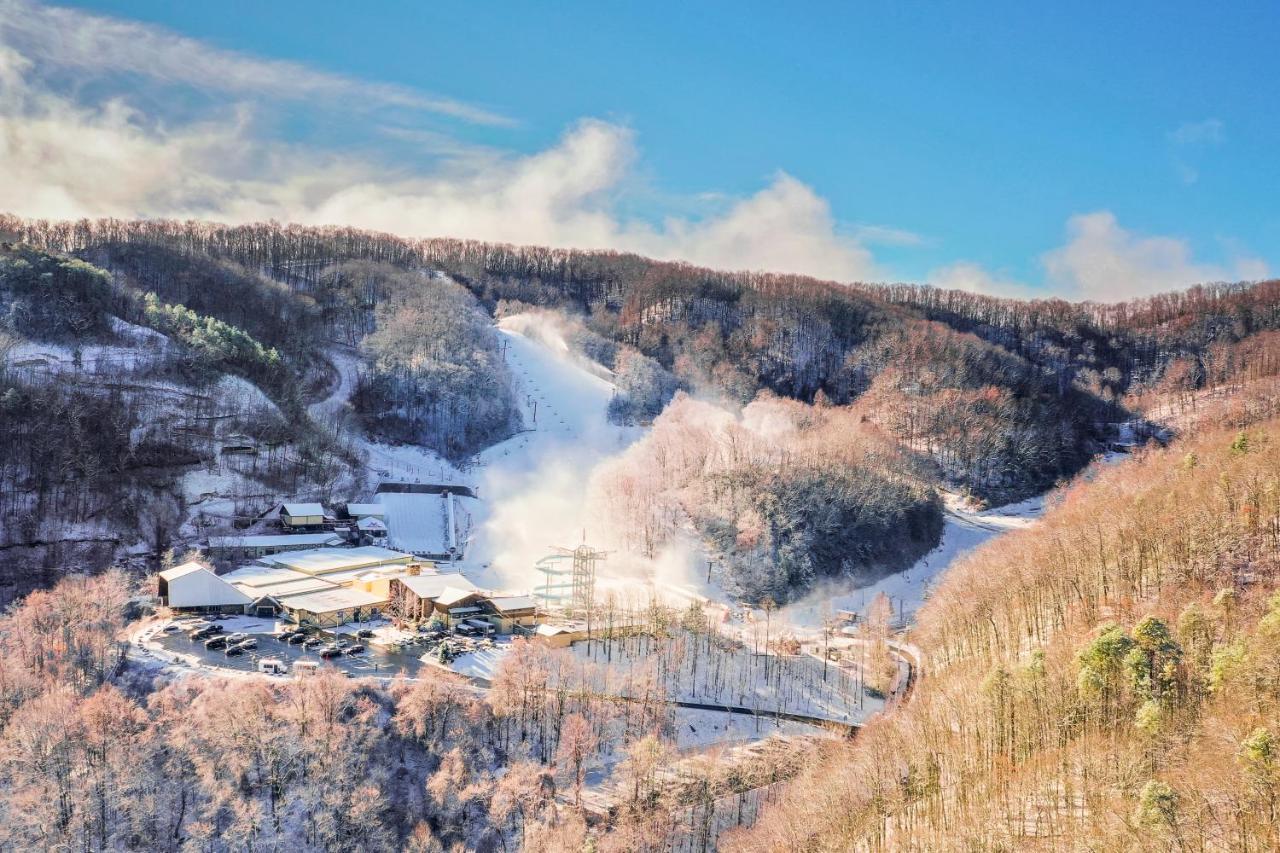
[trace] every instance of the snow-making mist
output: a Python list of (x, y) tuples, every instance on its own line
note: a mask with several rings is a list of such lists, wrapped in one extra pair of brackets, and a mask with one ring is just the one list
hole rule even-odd
[[(656, 434), (644, 428), (611, 424), (607, 410), (615, 391), (610, 372), (571, 346), (557, 314), (541, 313), (509, 316), (498, 323), (506, 361), (518, 384), (525, 429), (481, 454), (475, 476), (481, 499), (475, 508), (472, 540), (463, 566), (480, 585), (525, 592), (541, 581), (534, 564), (557, 546), (573, 546), (583, 541), (612, 552), (602, 570), (601, 589), (624, 599), (646, 600), (656, 594), (673, 604), (697, 596), (733, 606), (732, 598), (720, 585), (724, 578), (708, 579), (703, 547), (682, 528), (656, 548), (652, 560), (639, 555), (633, 531), (628, 531), (602, 502), (602, 483), (625, 491), (628, 480), (645, 474), (646, 463), (661, 432), (704, 433), (713, 446), (732, 433), (735, 453), (782, 448), (795, 435), (796, 423), (784, 405), (757, 402), (735, 413), (718, 404), (679, 397), (663, 415), (664, 430)], [(950, 565), (992, 537), (1032, 524), (1044, 509), (1043, 497), (979, 513), (949, 497), (942, 543), (911, 567), (870, 584), (834, 581), (819, 584), (810, 594), (781, 610), (775, 618), (802, 637), (819, 629), (825, 616), (835, 609), (864, 612), (881, 591), (889, 597), (895, 613), (909, 619)]]
[(614, 391), (602, 367), (592, 371), (583, 355), (572, 351), (552, 319), (522, 314), (499, 322), (507, 364), (518, 382), (525, 430), (480, 454), (480, 498), (474, 521), (477, 531), (466, 562), (474, 571), (478, 582), (497, 587), (526, 590), (535, 584), (534, 563), (557, 545), (575, 546), (585, 534), (597, 548), (610, 546), (593, 535), (586, 488), (594, 467), (625, 449), (642, 431), (609, 423), (606, 412)]

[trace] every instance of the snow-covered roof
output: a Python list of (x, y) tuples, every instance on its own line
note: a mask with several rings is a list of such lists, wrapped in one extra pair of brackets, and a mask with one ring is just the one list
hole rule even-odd
[(258, 563), (239, 568), (222, 576), (228, 582), (256, 587), (261, 587), (309, 578), (309, 575), (288, 568), (275, 565)]
[(312, 502), (313, 503), (285, 503), (283, 506), (283, 512), (291, 516), (323, 516), (325, 512), (321, 504)]
[(299, 610), (320, 614), (343, 610), (349, 610), (386, 603), (385, 597), (360, 590), (342, 587), (289, 598), (282, 603), (291, 610)]
[(275, 584), (254, 586), (241, 583), (235, 584), (237, 588), (250, 595), (270, 595), (282, 600), (297, 596), (339, 587), (323, 579), (294, 573), (298, 579)]
[(167, 571), (171, 574), (166, 578), (169, 606), (174, 608), (205, 607), (249, 604), (253, 597), (223, 579), (207, 568), (196, 563), (189, 563)]
[(381, 503), (347, 503), (347, 513), (353, 517), (359, 518), (372, 516), (377, 517), (381, 517), (385, 515), (386, 509)]
[(387, 532), (387, 525), (380, 519), (372, 516), (367, 516), (360, 519), (357, 524), (358, 529), (368, 532)]
[(192, 561), (171, 568), (160, 572), (160, 577), (167, 581), (172, 581), (183, 576), (199, 570), (207, 570), (207, 568), (200, 563)]
[(473, 587), (467, 588), (447, 586), (434, 601), (444, 607), (449, 607), (466, 601), (472, 598), (478, 594), (478, 590)]
[[(403, 564), (396, 564), (394, 565), (382, 566), (363, 571), (356, 575), (355, 579), (361, 581), (384, 580), (395, 578), (403, 578), (407, 576), (407, 566)], [(326, 579), (331, 579), (333, 575), (325, 575)]]
[(530, 596), (493, 596), (488, 599), (495, 609), (501, 613), (523, 610), (536, 610), (536, 601)]
[(366, 546), (357, 548), (323, 548), (304, 551), (287, 552), (263, 558), (273, 564), (309, 574), (326, 574), (331, 572), (367, 568), (396, 563), (407, 563), (412, 561), (413, 555), (377, 546)]
[(293, 547), (307, 545), (320, 546), (342, 544), (342, 538), (332, 533), (318, 533), (267, 535), (222, 536), (209, 537), (210, 548), (256, 548)]
[(433, 600), (439, 597), (446, 589), (451, 587), (459, 589), (476, 590), (475, 586), (460, 573), (450, 573), (446, 574), (437, 574), (400, 577), (400, 582), (420, 598)]

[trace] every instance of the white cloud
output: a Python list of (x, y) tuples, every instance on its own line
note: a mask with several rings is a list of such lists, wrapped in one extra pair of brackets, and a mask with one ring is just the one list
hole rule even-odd
[(1122, 227), (1110, 211), (1098, 211), (1071, 217), (1067, 223), (1067, 243), (1041, 255), (1046, 280), (1038, 285), (992, 272), (977, 263), (961, 261), (933, 270), (926, 279), (938, 288), (965, 290), (989, 295), (1027, 299), (1053, 296), (1067, 299), (1112, 302), (1178, 290), (1200, 283), (1261, 280), (1269, 275), (1268, 265), (1261, 259), (1247, 254), (1240, 246), (1227, 241), (1222, 245), (1232, 255), (1226, 264), (1197, 262), (1187, 241), (1174, 237), (1138, 235)]
[(262, 59), (218, 48), (152, 25), (19, 0), (0, 0), (0, 43), (9, 45), (35, 63), (84, 75), (126, 74), (143, 76), (154, 82), (183, 85), (255, 99), (268, 98), (343, 104), (346, 108), (382, 106), (429, 112), (480, 124), (507, 125), (512, 120), (478, 107), (401, 86), (366, 81), (324, 71), (296, 62)]
[(1180, 289), (1198, 283), (1229, 280), (1252, 280), (1267, 276), (1267, 265), (1256, 257), (1236, 256), (1226, 266), (1196, 262), (1187, 241), (1169, 236), (1141, 236), (1122, 228), (1112, 212), (1098, 211), (1071, 217), (1067, 225), (1068, 243), (1041, 256), (1050, 288), (1057, 292), (1079, 298), (1108, 302)]
[(1219, 146), (1225, 142), (1225, 125), (1220, 119), (1211, 118), (1200, 121), (1184, 123), (1167, 135), (1172, 151), (1171, 156), (1174, 169), (1180, 180), (1187, 185), (1196, 183), (1200, 176), (1199, 167), (1194, 163), (1202, 157), (1205, 149)]
[[(411, 236), (448, 236), (546, 245), (619, 249), (724, 268), (798, 272), (841, 280), (867, 280), (877, 273), (870, 253), (857, 237), (841, 232), (828, 204), (806, 185), (781, 172), (753, 196), (732, 201), (710, 216), (671, 216), (657, 224), (619, 213), (636, 180), (638, 154), (634, 132), (620, 125), (588, 118), (570, 126), (555, 144), (532, 154), (517, 154), (471, 144), (437, 130), (406, 129), (382, 122), (370, 123), (370, 141), (358, 153), (287, 143), (264, 129), (272, 98), (350, 97), (393, 107), (436, 108), (439, 104), (407, 91), (358, 82), (299, 67), (230, 54), (142, 25), (0, 0), (6, 10), (29, 9), (37, 23), (0, 26), (0, 209), (28, 216), (58, 218), (86, 216), (208, 218), (233, 222), (273, 219), (305, 223), (354, 225)], [(114, 96), (94, 99), (57, 87), (42, 71), (42, 64), (55, 60), (65, 67), (124, 71), (223, 95), (197, 118), (149, 113), (136, 103), (134, 83)], [(410, 147), (430, 165), (389, 172), (376, 151), (378, 142)], [(52, 43), (54, 28), (65, 32), (66, 52)]]
[(1201, 121), (1184, 123), (1169, 134), (1170, 140), (1179, 145), (1217, 145), (1225, 141), (1225, 125), (1220, 119), (1210, 118)]
[(963, 290), (989, 295), (1016, 298), (1029, 298), (1044, 297), (1044, 293), (1025, 283), (1003, 275), (994, 274), (979, 264), (967, 261), (960, 261), (934, 270), (929, 273), (926, 280), (937, 288)]

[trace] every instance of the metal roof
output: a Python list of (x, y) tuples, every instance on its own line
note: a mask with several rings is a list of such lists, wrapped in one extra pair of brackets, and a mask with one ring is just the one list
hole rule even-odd
[(492, 596), (487, 600), (500, 612), (506, 612), (522, 610), (536, 610), (536, 601), (530, 596)]
[(301, 610), (317, 614), (321, 614), (344, 610), (349, 610), (386, 603), (385, 597), (350, 588), (336, 588), (308, 594), (288, 597), (283, 603), (289, 610)]
[(291, 516), (323, 516), (325, 513), (323, 506), (319, 503), (284, 503), (282, 511)]
[(197, 562), (191, 561), (160, 572), (160, 577), (167, 581), (171, 581), (196, 571), (204, 570), (208, 571), (207, 567)]
[(216, 548), (264, 548), (309, 545), (321, 546), (342, 543), (342, 538), (332, 533), (306, 533), (302, 534), (225, 536), (209, 536), (209, 546)]
[(435, 600), (437, 604), (446, 607), (463, 602), (470, 598), (479, 594), (478, 590), (474, 588), (464, 588), (449, 586), (443, 590)]
[(373, 567), (395, 563), (406, 563), (412, 561), (413, 555), (376, 546), (368, 546), (357, 548), (323, 548), (304, 551), (288, 552), (263, 558), (273, 564), (309, 574), (318, 574)]
[(475, 586), (460, 573), (449, 573), (447, 574), (426, 574), (415, 576), (408, 576), (400, 578), (400, 582), (420, 598), (433, 600), (437, 598), (448, 588), (466, 589), (475, 590)]

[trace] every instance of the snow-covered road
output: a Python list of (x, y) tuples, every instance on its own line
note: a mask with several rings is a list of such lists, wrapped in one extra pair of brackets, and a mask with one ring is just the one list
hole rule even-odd
[(895, 615), (908, 622), (926, 599), (929, 591), (948, 568), (971, 551), (999, 535), (1033, 525), (1044, 512), (1046, 495), (1037, 496), (1024, 501), (982, 511), (974, 511), (953, 495), (945, 495), (946, 505), (943, 534), (939, 545), (905, 571), (890, 575), (873, 584), (857, 587), (847, 584), (826, 584), (807, 597), (781, 610), (779, 617), (798, 629), (821, 630), (824, 602), (829, 602), (830, 611), (843, 610), (863, 613), (881, 592), (889, 596)]

